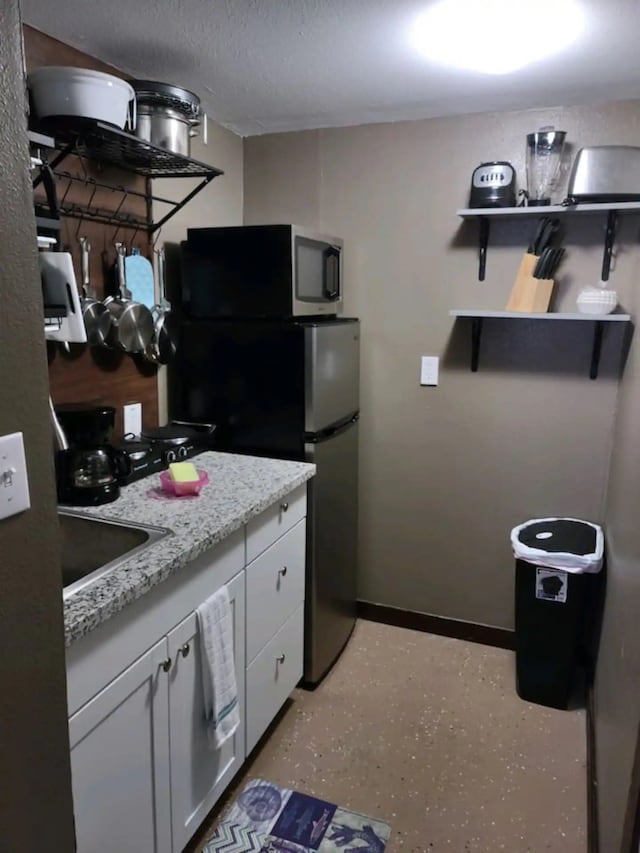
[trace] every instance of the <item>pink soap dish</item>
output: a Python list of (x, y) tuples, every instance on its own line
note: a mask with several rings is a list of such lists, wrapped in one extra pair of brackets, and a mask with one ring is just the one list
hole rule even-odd
[(167, 494), (177, 497), (181, 497), (198, 495), (203, 487), (209, 480), (208, 475), (204, 470), (196, 469), (199, 477), (198, 481), (179, 483), (173, 482), (168, 471), (164, 471), (160, 472), (160, 477), (162, 488)]

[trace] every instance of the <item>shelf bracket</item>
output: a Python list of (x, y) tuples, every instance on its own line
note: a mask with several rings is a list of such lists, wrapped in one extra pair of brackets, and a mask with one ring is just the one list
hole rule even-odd
[(478, 372), (480, 344), (483, 325), (483, 319), (478, 317), (473, 317), (471, 326), (472, 340), (471, 363), (471, 372)]
[(176, 203), (174, 209), (170, 211), (158, 222), (151, 224), (148, 229), (148, 233), (152, 234), (159, 229), (180, 210), (212, 180), (218, 175), (214, 173), (206, 176), (204, 178), (196, 187), (183, 198), (180, 202)]
[(618, 214), (616, 210), (609, 210), (607, 220), (601, 276), (601, 280), (607, 282), (609, 278), (611, 263), (614, 242), (615, 238)]
[(592, 351), (591, 363), (589, 377), (593, 380), (597, 379), (598, 374), (602, 344), (603, 335), (605, 323), (602, 321), (596, 321), (595, 324)]
[(490, 230), (490, 222), (489, 218), (485, 216), (481, 216), (479, 226), (479, 244), (478, 248), (479, 254), (479, 266), (478, 277), (479, 281), (484, 281), (485, 279), (487, 249), (489, 240)]
[[(52, 161), (48, 164), (51, 170), (53, 170), (69, 156), (74, 151), (75, 145), (75, 141), (64, 146)], [(33, 190), (43, 181), (43, 172), (41, 171), (32, 182)]]

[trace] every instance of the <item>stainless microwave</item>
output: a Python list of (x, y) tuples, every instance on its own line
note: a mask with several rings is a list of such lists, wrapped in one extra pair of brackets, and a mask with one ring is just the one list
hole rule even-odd
[(343, 298), (342, 258), (343, 242), (337, 238), (320, 235), (294, 225), (262, 225), (187, 229), (187, 240), (182, 242), (182, 301), (185, 314), (193, 318), (248, 317), (289, 317), (335, 315), (342, 312)]

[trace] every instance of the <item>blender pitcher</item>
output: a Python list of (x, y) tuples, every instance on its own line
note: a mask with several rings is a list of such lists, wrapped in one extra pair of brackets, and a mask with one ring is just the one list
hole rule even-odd
[(559, 175), (566, 134), (564, 131), (557, 131), (551, 126), (545, 126), (538, 131), (527, 135), (526, 165), (528, 205), (532, 206), (549, 205), (551, 201), (551, 195), (554, 189)]

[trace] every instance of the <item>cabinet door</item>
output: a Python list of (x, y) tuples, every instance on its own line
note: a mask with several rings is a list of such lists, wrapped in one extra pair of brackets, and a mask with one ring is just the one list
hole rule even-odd
[(171, 849), (168, 717), (168, 674), (162, 669), (167, 657), (167, 644), (164, 638), (140, 658), (71, 717), (69, 723), (73, 795), (78, 853), (168, 853)]
[(252, 562), (246, 569), (247, 664), (249, 664), (275, 634), (291, 614), (304, 600), (305, 578), (305, 520), (303, 519)]
[(241, 723), (235, 734), (217, 751), (210, 748), (204, 711), (201, 671), (201, 655), (196, 613), (192, 613), (168, 635), (169, 654), (173, 661), (169, 687), (173, 845), (175, 853), (181, 851), (243, 763), (245, 754), (244, 707), (245, 676), (244, 672), (245, 650), (245, 630), (244, 611), (245, 579), (244, 572), (240, 572), (228, 585), (233, 616), (234, 634), (234, 645)]
[(246, 696), (247, 708), (246, 737), (247, 755), (252, 751), (258, 741), (303, 675), (303, 646), (304, 606), (301, 604), (272, 639), (256, 657), (247, 669), (247, 692)]

